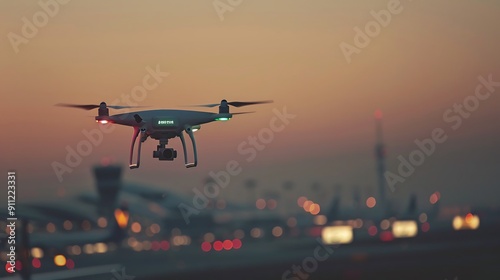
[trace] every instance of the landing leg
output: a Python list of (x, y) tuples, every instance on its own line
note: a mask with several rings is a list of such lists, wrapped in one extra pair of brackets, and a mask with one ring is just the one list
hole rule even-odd
[(188, 163), (187, 155), (187, 151), (184, 136), (182, 131), (179, 136), (180, 137), (183, 148), (184, 157), (185, 161), (185, 167), (187, 168), (196, 167), (197, 165), (197, 152), (196, 145), (192, 129), (189, 125), (185, 130), (188, 134), (189, 135), (192, 142), (193, 148), (194, 158), (194, 162), (192, 163)]
[[(129, 168), (132, 169), (139, 168), (140, 164), (141, 149), (142, 143), (143, 142), (147, 139), (147, 135), (145, 134), (146, 130), (145, 129), (141, 129), (137, 127), (134, 127), (134, 133), (132, 139), (131, 147), (130, 149)], [(137, 152), (137, 162), (133, 164), (133, 155), (135, 143), (140, 132), (141, 135)]]

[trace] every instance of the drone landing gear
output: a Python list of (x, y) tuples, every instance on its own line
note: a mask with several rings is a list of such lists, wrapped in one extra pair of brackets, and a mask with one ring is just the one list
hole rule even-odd
[[(143, 142), (147, 139), (146, 130), (147, 129), (136, 127), (134, 127), (134, 132), (131, 145), (129, 163), (129, 168), (132, 169), (139, 168), (140, 164), (140, 159), (142, 142)], [(135, 143), (140, 132), (141, 135), (140, 140), (137, 152), (137, 162), (133, 164), (133, 155)]]
[(179, 135), (179, 136), (181, 140), (183, 148), (185, 163), (185, 167), (187, 168), (196, 167), (197, 165), (197, 152), (195, 139), (193, 134), (192, 127), (188, 125), (185, 129), (185, 130), (188, 134), (191, 140), (193, 148), (194, 160), (194, 162), (190, 163), (188, 163), (187, 152), (184, 135), (182, 131)]
[[(131, 169), (139, 168), (140, 164), (141, 148), (142, 144), (147, 138), (146, 129), (142, 128), (134, 127), (134, 132), (133, 136), (130, 150), (129, 167)], [(197, 151), (195, 139), (193, 133), (192, 126), (186, 126), (185, 131), (189, 136), (191, 140), (193, 149), (194, 158), (194, 162), (188, 162), (187, 150), (184, 136), (183, 131), (178, 134), (179, 138), (180, 137), (183, 149), (184, 159), (186, 168), (197, 167)], [(157, 147), (156, 151), (153, 151), (153, 158), (157, 158), (160, 160), (164, 160), (173, 161), (177, 156), (177, 151), (172, 148), (167, 148), (168, 140), (167, 138), (160, 138)], [(137, 150), (136, 163), (133, 163), (133, 157), (135, 144), (140, 133), (141, 134), (139, 144)]]

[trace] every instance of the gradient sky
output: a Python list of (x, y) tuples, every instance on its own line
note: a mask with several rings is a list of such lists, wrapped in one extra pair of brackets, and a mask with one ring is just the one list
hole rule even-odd
[[(416, 146), (412, 141), (429, 137), (434, 128), (443, 128), (449, 137), (392, 196), (402, 198), (413, 192), (425, 198), (438, 189), (446, 204), (468, 204), (497, 205), (500, 185), (500, 132), (500, 88), (454, 131), (443, 119), (443, 112), (473, 93), (481, 74), (500, 82), (500, 1), (402, 1), (403, 12), (392, 16), (390, 23), (348, 63), (339, 47), (342, 42), (354, 44), (355, 27), (362, 28), (373, 19), (369, 11), (387, 9), (387, 0), (332, 1), (328, 0), (244, 1), (220, 19), (211, 1), (72, 1), (60, 7), (59, 12), (15, 53), (8, 37), (10, 32), (22, 35), (23, 17), (31, 21), (34, 14), (42, 10), (36, 1), (4, 1), (0, 2), (0, 80), (2, 96), (1, 109), (5, 121), (1, 141), (1, 170), (17, 169), (19, 199), (29, 200), (56, 196), (58, 188), (73, 193), (94, 188), (90, 167), (108, 155), (119, 163), (127, 163), (132, 128), (118, 127), (71, 173), (66, 173), (61, 184), (50, 166), (55, 160), (64, 163), (67, 145), (74, 148), (84, 138), (82, 131), (98, 127), (92, 117), (96, 112), (54, 107), (56, 103), (88, 103), (111, 102), (141, 83), (148, 66), (160, 65), (160, 69), (171, 74), (139, 104), (156, 108), (177, 108), (182, 105), (217, 102), (224, 98), (231, 100), (275, 100), (273, 104), (251, 107), (255, 114), (238, 116), (229, 122), (207, 124), (196, 134), (199, 147), (199, 168), (184, 169), (182, 156), (173, 162), (160, 162), (149, 155), (158, 143), (150, 139), (144, 144), (141, 169), (126, 170), (123, 178), (185, 193), (204, 181), (209, 171), (221, 171), (230, 159), (240, 162), (244, 172), (231, 180), (232, 185), (221, 195), (241, 201), (246, 194), (242, 181), (248, 178), (256, 178), (261, 189), (278, 189), (285, 180), (295, 181), (295, 194), (309, 194), (311, 183), (316, 181), (329, 191), (334, 184), (343, 184), (345, 197), (350, 197), (350, 188), (359, 185), (365, 195), (375, 194), (376, 179), (373, 147), (375, 142), (373, 112), (378, 108), (383, 110), (388, 169), (395, 172), (399, 155), (407, 156)], [(236, 146), (269, 125), (273, 109), (284, 108), (298, 116), (250, 163), (239, 153)], [(179, 148), (179, 139), (170, 142)]]

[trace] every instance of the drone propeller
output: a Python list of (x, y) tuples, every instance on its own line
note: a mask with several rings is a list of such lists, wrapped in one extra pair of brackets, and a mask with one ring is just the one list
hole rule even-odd
[[(101, 105), (89, 104), (84, 105), (80, 104), (72, 104), (58, 103), (60, 104), (56, 104), (56, 106), (65, 107), (76, 108), (86, 110), (90, 110), (101, 107), (99, 106)], [(110, 105), (106, 105), (107, 108), (118, 109), (134, 108), (145, 107), (143, 106), (128, 106)]]
[(261, 104), (271, 103), (274, 101), (270, 100), (260, 101), (244, 102), (238, 101), (228, 102), (224, 100), (222, 100), (221, 103), (217, 103), (211, 104), (191, 105), (197, 107), (215, 107), (220, 105), (224, 102), (227, 102), (227, 104), (236, 107), (240, 107), (252, 105)]
[(231, 113), (232, 115), (247, 114), (251, 113), (255, 113), (255, 111), (249, 111), (245, 112), (241, 112)]

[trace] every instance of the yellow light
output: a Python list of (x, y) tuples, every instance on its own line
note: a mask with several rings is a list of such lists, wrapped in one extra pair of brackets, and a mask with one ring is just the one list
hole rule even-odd
[(137, 242), (133, 248), (133, 250), (139, 252), (143, 250), (143, 247), (142, 242)]
[(70, 230), (72, 229), (73, 225), (71, 221), (67, 220), (63, 223), (63, 225), (64, 229), (69, 231)]
[(102, 228), (105, 228), (107, 225), (107, 219), (104, 217), (100, 217), (97, 221), (98, 226)]
[(262, 230), (259, 228), (253, 228), (250, 233), (250, 235), (254, 238), (259, 238), (263, 236)]
[(116, 220), (120, 228), (124, 228), (128, 225), (129, 215), (127, 211), (123, 211), (120, 209), (116, 209), (114, 213), (115, 217)]
[(54, 224), (50, 222), (50, 223), (47, 224), (46, 228), (47, 232), (52, 233), (54, 233), (56, 230), (56, 228)]
[(91, 225), (89, 221), (88, 220), (84, 220), (81, 225), (82, 229), (85, 231), (89, 231), (91, 229)]
[(99, 242), (101, 243), (96, 243), (94, 246), (94, 251), (97, 253), (106, 253), (108, 249), (107, 245), (105, 243)]
[(65, 256), (61, 255), (57, 255), (54, 257), (54, 261), (55, 265), (60, 266), (65, 266), (66, 264), (66, 260)]
[(479, 227), (480, 223), (480, 220), (478, 216), (470, 213), (468, 213), (465, 217), (459, 216), (455, 216), (452, 223), (454, 230), (475, 230)]
[(315, 216), (313, 221), (315, 225), (325, 225), (327, 222), (327, 217), (324, 215), (317, 215), (319, 216)]
[(92, 244), (87, 244), (83, 246), (83, 249), (84, 253), (89, 254), (93, 254), (94, 252), (94, 248)]
[(324, 244), (347, 244), (352, 242), (353, 240), (353, 230), (351, 226), (331, 226), (323, 228), (322, 233), (322, 240)]
[(419, 220), (422, 224), (423, 223), (427, 222), (428, 217), (426, 213), (421, 213), (419, 216)]
[(380, 224), (380, 228), (383, 230), (387, 230), (390, 226), (390, 221), (386, 219), (385, 219), (381, 221)]
[(31, 256), (34, 258), (40, 259), (43, 258), (44, 254), (43, 255), (43, 250), (41, 248), (35, 247), (31, 249)]
[(143, 249), (147, 251), (150, 250), (151, 250), (152, 246), (152, 243), (150, 241), (146, 240), (144, 241), (143, 242)]
[(480, 220), (478, 216), (477, 215), (473, 215), (471, 219), (468, 222), (469, 228), (474, 230), (478, 228), (480, 224)]
[(303, 204), (302, 209), (303, 207), (304, 211), (308, 212), (310, 211), (310, 207), (314, 204), (314, 202), (310, 200), (306, 200)]
[(273, 228), (272, 231), (273, 236), (278, 237), (280, 237), (283, 233), (283, 231), (281, 227), (277, 226)]
[(392, 226), (392, 232), (395, 238), (402, 238), (413, 237), (417, 235), (418, 231), (418, 227), (416, 221), (395, 221)]
[(172, 241), (173, 245), (177, 246), (181, 246), (190, 245), (191, 241), (191, 238), (188, 236), (184, 235), (180, 235), (178, 236), (174, 236), (172, 239)]
[(71, 254), (75, 255), (79, 255), (81, 254), (81, 250), (80, 246), (76, 245), (73, 246), (69, 248), (71, 249), (69, 250)]
[(156, 234), (160, 232), (160, 226), (157, 224), (155, 223), (151, 225), (150, 228), (151, 232), (154, 234)]
[(243, 230), (239, 229), (238, 229), (234, 231), (234, 237), (237, 239), (243, 239), (245, 236), (245, 234)]
[(354, 228), (358, 228), (358, 229), (362, 227), (363, 225), (363, 220), (359, 218), (355, 220), (354, 223)]
[(135, 247), (136, 246), (138, 242), (134, 237), (129, 237), (131, 238), (128, 238), (127, 242), (128, 246), (133, 247)]
[(212, 242), (215, 240), (215, 237), (213, 233), (208, 233), (204, 234), (204, 241), (211, 243)]
[(308, 199), (304, 196), (302, 196), (298, 198), (297, 201), (298, 206), (302, 208), (304, 204), (307, 200)]
[(315, 203), (313, 203), (309, 208), (309, 212), (313, 215), (317, 215), (321, 211), (320, 209), (320, 205)]
[(287, 219), (287, 225), (292, 228), (293, 226), (294, 228), (297, 224), (297, 219), (295, 217), (291, 217)]
[(260, 210), (263, 210), (266, 206), (266, 201), (263, 199), (261, 198), (257, 200), (256, 203), (256, 208)]
[(455, 216), (453, 220), (453, 226), (454, 230), (459, 230), (461, 229), (463, 224), (462, 219), (463, 218), (459, 216)]
[(141, 226), (138, 222), (134, 222), (131, 226), (131, 230), (135, 233), (139, 233), (141, 230)]

